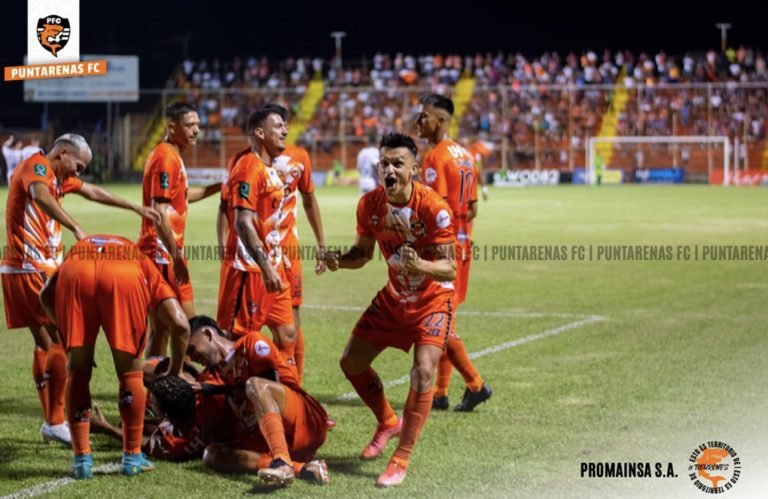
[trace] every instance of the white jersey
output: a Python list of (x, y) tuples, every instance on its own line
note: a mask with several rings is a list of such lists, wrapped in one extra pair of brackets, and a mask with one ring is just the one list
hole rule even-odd
[(362, 149), (357, 157), (357, 168), (359, 173), (360, 179), (359, 183), (361, 194), (371, 191), (379, 184), (378, 180), (377, 165), (379, 161), (379, 149), (373, 146), (369, 146)]

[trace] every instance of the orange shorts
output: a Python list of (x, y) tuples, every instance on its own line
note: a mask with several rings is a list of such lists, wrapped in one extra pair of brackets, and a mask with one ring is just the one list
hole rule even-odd
[(240, 336), (256, 331), (260, 331), (264, 325), (270, 326), (289, 325), (294, 323), (290, 293), (290, 289), (286, 286), (279, 293), (268, 293), (266, 289), (260, 272), (246, 272), (227, 266), (220, 276), (220, 287), (218, 300), (217, 321), (221, 327), (228, 330), (235, 335)]
[[(191, 278), (187, 283), (179, 284), (176, 281), (173, 269), (173, 265), (169, 264), (159, 264), (155, 264), (163, 277), (175, 292), (180, 303), (188, 302), (192, 302), (194, 298), (193, 287), (192, 289)], [(188, 267), (188, 263), (185, 258), (185, 263), (187, 263), (187, 269)]]
[(457, 270), (456, 278), (454, 284), (457, 296), (457, 304), (462, 304), (465, 300), (467, 292), (469, 278), (470, 268), (472, 261), (472, 245), (470, 241), (464, 244), (457, 244), (455, 259)]
[(285, 268), (286, 276), (286, 283), (290, 288), (291, 302), (293, 307), (298, 307), (303, 303), (302, 294), (303, 290), (302, 271), (302, 263), (300, 258), (290, 259), (290, 268), (287, 264)]
[(47, 278), (46, 274), (41, 272), (34, 273), (2, 274), (2, 284), (7, 328), (10, 329), (51, 324), (51, 320), (40, 305), (39, 294)]
[(109, 270), (105, 272), (104, 263), (74, 259), (66, 262), (59, 271), (56, 287), (55, 308), (56, 319), (66, 349), (94, 345), (100, 328), (104, 329), (110, 348), (141, 357), (147, 337), (147, 310), (152, 300), (141, 267), (131, 260), (109, 262)]
[[(282, 416), (285, 433), (291, 459), (295, 461), (306, 462), (313, 459), (317, 451), (325, 442), (327, 435), (327, 414), (319, 402), (307, 394), (292, 389), (283, 385), (286, 395), (286, 406)], [(253, 432), (247, 433), (243, 431), (235, 440), (248, 449), (260, 453), (269, 453), (268, 445), (260, 432)]]
[(453, 332), (454, 320), (454, 308), (451, 295), (443, 295), (425, 304), (403, 304), (384, 288), (377, 293), (368, 309), (363, 313), (352, 331), (353, 336), (370, 342), (380, 350), (390, 347), (401, 349), (408, 352), (412, 345), (434, 345), (444, 350), (448, 335)]

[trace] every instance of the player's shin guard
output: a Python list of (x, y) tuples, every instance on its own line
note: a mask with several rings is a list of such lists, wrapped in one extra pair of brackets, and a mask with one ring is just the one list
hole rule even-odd
[(123, 425), (123, 449), (126, 454), (136, 454), (141, 452), (141, 447), (144, 418), (146, 393), (143, 384), (143, 373), (140, 371), (133, 371), (120, 374), (119, 409)]
[(35, 347), (33, 355), (32, 372), (34, 381), (36, 388), (43, 413), (43, 418), (47, 421), (49, 417), (49, 397), (48, 380), (46, 370), (48, 352), (38, 347)]
[(304, 337), (302, 328), (296, 328), (296, 339), (294, 355), (298, 376), (298, 380), (301, 385), (303, 382), (304, 354)]
[(484, 381), (477, 371), (469, 358), (463, 343), (457, 334), (449, 334), (447, 345), (447, 353), (451, 363), (459, 371), (463, 378), (467, 387), (471, 391), (476, 392), (482, 388)]
[(77, 455), (89, 454), (91, 452), (89, 439), (90, 433), (90, 422), (91, 400), (89, 384), (90, 380), (90, 372), (68, 371), (66, 378), (65, 393), (67, 418), (71, 435), (72, 445), (73, 452)]
[(402, 468), (407, 469), (409, 459), (424, 423), (429, 415), (432, 405), (433, 394), (432, 389), (418, 393), (410, 387), (409, 392), (403, 413), (403, 426), (398, 446), (393, 455), (391, 461), (395, 462)]
[(62, 345), (56, 343), (52, 343), (48, 352), (46, 367), (46, 374), (48, 378), (48, 415), (46, 419), (50, 425), (56, 425), (65, 422), (64, 405), (65, 387), (67, 376), (66, 366), (67, 360), (66, 353)]
[(434, 397), (444, 397), (448, 395), (449, 387), (452, 371), (452, 364), (447, 352), (443, 352), (440, 358), (437, 369), (437, 377), (434, 392)]
[(291, 461), (281, 415), (277, 413), (268, 413), (259, 420), (259, 427), (269, 447), (271, 455), (273, 459), (281, 459), (287, 463), (291, 464)]
[(378, 375), (371, 367), (356, 375), (351, 375), (345, 372), (345, 375), (355, 389), (357, 393), (374, 414), (379, 424), (393, 425), (397, 423), (397, 416), (385, 396), (382, 383)]

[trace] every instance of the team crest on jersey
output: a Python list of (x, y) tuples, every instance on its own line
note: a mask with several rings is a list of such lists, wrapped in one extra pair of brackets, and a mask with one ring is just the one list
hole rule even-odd
[(440, 228), (447, 228), (451, 222), (449, 213), (445, 209), (441, 209), (438, 213), (436, 217), (436, 225)]
[(267, 357), (271, 352), (271, 348), (266, 342), (262, 340), (258, 340), (254, 345), (254, 352), (260, 357)]
[(247, 199), (249, 198), (250, 190), (250, 184), (246, 182), (240, 182), (239, 185), (238, 192), (240, 196), (241, 197)]
[(41, 164), (35, 164), (34, 167), (34, 173), (39, 176), (45, 177), (47, 172), (47, 169), (45, 165)]
[(160, 183), (160, 188), (163, 189), (168, 189), (169, 187), (169, 176), (167, 172), (161, 172), (160, 175), (159, 179)]
[(57, 15), (52, 14), (39, 19), (37, 26), (37, 38), (42, 47), (56, 57), (58, 57), (58, 52), (66, 46), (70, 37), (70, 24), (68, 19)]
[(426, 227), (424, 223), (420, 221), (416, 221), (411, 224), (411, 233), (416, 237), (423, 237), (426, 233)]
[(425, 182), (430, 184), (436, 181), (437, 177), (437, 173), (436, 170), (430, 167), (426, 169), (425, 174)]

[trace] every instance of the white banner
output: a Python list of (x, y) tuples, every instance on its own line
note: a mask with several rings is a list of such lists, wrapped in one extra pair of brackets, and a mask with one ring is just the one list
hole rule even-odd
[(92, 55), (82, 55), (82, 61), (99, 60), (108, 60), (108, 74), (96, 77), (79, 77), (39, 80), (28, 80), (24, 82), (24, 100), (28, 102), (135, 102), (139, 100), (139, 56)]
[(28, 0), (28, 25), (27, 30), (28, 46), (27, 58), (30, 65), (57, 63), (80, 62), (80, 23), (79, 0)]
[(557, 185), (559, 182), (560, 172), (557, 170), (508, 170), (495, 172), (493, 184), (496, 187), (520, 187), (540, 185)]

